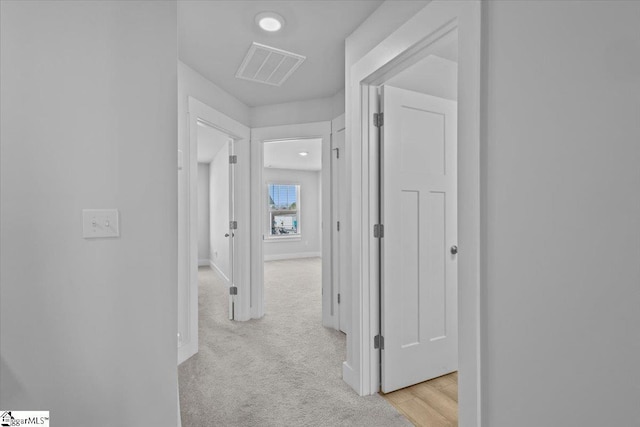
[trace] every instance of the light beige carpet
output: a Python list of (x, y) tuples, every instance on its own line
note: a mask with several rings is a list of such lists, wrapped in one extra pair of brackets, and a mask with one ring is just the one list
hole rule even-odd
[(265, 281), (266, 317), (246, 322), (232, 322), (227, 319), (227, 290), (216, 274), (206, 267), (199, 270), (199, 352), (179, 367), (180, 401), (183, 427), (217, 426), (410, 426), (411, 424), (380, 396), (359, 397), (341, 378), (341, 364), (345, 360), (346, 342), (344, 334), (321, 326), (321, 259), (274, 261), (265, 263)]

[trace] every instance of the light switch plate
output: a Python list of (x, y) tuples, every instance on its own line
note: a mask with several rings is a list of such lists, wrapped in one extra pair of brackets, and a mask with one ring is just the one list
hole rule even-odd
[(83, 209), (83, 238), (94, 238), (117, 237), (119, 236), (119, 217), (117, 209)]

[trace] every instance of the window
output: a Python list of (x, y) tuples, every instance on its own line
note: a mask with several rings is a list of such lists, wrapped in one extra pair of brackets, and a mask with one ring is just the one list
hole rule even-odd
[(293, 184), (268, 184), (268, 208), (269, 238), (300, 237), (300, 186)]

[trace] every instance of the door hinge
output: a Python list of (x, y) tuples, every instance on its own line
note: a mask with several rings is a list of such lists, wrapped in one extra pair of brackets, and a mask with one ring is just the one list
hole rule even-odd
[(237, 226), (237, 221), (230, 221), (229, 223), (229, 227), (232, 231), (233, 230), (237, 229), (238, 225)]
[(384, 236), (384, 226), (381, 224), (375, 224), (374, 227), (374, 238), (383, 238)]
[(379, 349), (384, 350), (384, 337), (380, 335), (376, 335), (374, 338), (374, 349)]
[(374, 126), (377, 127), (383, 127), (384, 117), (383, 113), (374, 113)]
[(341, 298), (340, 299), (340, 295), (338, 292), (337, 297), (337, 303), (340, 304)]
[(238, 291), (238, 290), (237, 286), (231, 286), (229, 289), (230, 296), (231, 295), (237, 295)]
[(332, 150), (336, 151), (336, 158), (339, 159), (340, 157), (340, 150), (339, 148), (335, 148)]
[(340, 221), (337, 221), (337, 231), (340, 231)]
[(229, 158), (229, 163), (232, 164), (237, 164), (238, 158), (237, 160), (237, 155), (230, 155)]

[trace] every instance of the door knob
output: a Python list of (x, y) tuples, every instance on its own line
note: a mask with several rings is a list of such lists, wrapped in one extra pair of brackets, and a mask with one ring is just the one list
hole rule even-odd
[(226, 237), (229, 237), (229, 234), (227, 233), (226, 232), (224, 236)]
[(454, 244), (451, 248), (451, 254), (456, 255), (458, 252), (458, 247), (455, 245)]

